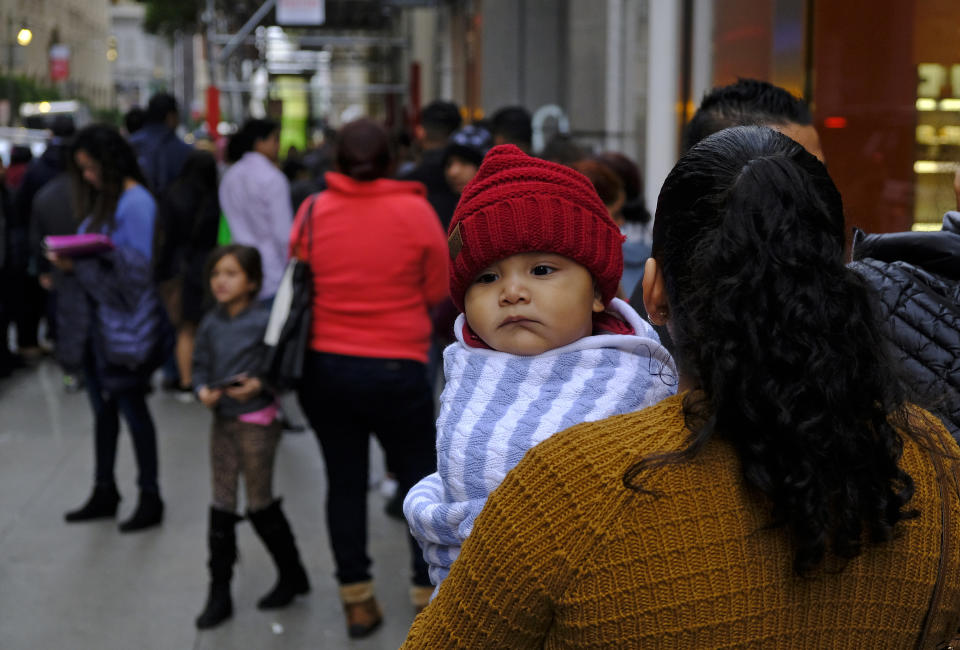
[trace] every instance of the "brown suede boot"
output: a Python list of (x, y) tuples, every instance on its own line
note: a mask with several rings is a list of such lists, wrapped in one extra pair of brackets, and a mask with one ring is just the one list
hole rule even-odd
[(340, 595), (343, 603), (347, 621), (348, 635), (352, 638), (359, 638), (366, 637), (378, 628), (382, 622), (382, 613), (374, 595), (372, 580), (367, 582), (353, 583), (340, 586)]
[(417, 614), (423, 611), (429, 603), (434, 590), (434, 586), (428, 586), (412, 585), (409, 592), (410, 600), (414, 607)]

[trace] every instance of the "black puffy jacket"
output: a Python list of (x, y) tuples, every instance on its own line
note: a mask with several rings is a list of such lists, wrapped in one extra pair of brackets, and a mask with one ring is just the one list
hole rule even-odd
[(910, 232), (866, 235), (860, 231), (855, 232), (852, 268), (877, 291), (881, 313), (887, 324), (887, 334), (893, 345), (893, 352), (922, 404), (939, 414), (955, 437), (960, 441), (960, 213), (950, 212), (944, 218), (943, 230), (935, 232)]

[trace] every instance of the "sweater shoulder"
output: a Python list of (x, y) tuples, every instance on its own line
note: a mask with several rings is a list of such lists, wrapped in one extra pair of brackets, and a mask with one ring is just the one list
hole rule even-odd
[(619, 476), (632, 464), (653, 454), (674, 451), (682, 447), (686, 439), (682, 407), (682, 395), (673, 395), (645, 409), (571, 427), (552, 436), (528, 452), (562, 474), (591, 474), (604, 479)]

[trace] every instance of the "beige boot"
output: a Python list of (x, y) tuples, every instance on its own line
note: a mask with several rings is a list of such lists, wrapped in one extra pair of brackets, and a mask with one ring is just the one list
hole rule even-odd
[(379, 627), (382, 622), (382, 613), (374, 595), (373, 584), (372, 580), (358, 583), (353, 583), (340, 586), (340, 596), (343, 603), (347, 621), (348, 635), (352, 638), (361, 638), (367, 636)]
[(434, 591), (434, 586), (426, 586), (412, 585), (409, 592), (410, 600), (418, 614), (426, 608)]

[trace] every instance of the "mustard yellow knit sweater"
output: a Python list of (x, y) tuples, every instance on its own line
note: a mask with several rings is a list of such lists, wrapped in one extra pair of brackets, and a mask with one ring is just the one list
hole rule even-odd
[[(625, 489), (621, 481), (626, 468), (655, 451), (676, 449), (684, 443), (681, 395), (642, 411), (568, 429), (532, 449), (490, 499), (434, 602), (415, 620), (404, 648), (857, 648), (915, 648), (930, 601), (940, 556), (942, 520), (939, 491), (928, 452), (906, 439), (901, 465), (917, 483), (912, 504), (922, 516), (900, 524), (900, 534), (890, 542), (870, 546), (841, 571), (821, 571), (813, 578), (797, 578), (792, 572), (792, 550), (784, 531), (764, 529), (769, 522), (765, 502), (744, 487), (736, 457), (728, 444), (712, 440), (693, 461), (669, 465), (644, 475), (643, 484), (663, 495), (657, 498)], [(943, 604), (933, 623), (933, 639), (942, 640), (960, 602), (960, 502), (953, 488), (946, 492), (952, 519)], [(950, 451), (960, 456), (958, 446), (949, 440)], [(947, 469), (958, 469), (956, 462), (945, 459)]]

